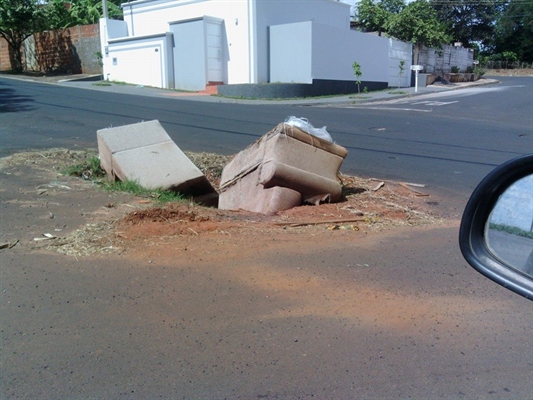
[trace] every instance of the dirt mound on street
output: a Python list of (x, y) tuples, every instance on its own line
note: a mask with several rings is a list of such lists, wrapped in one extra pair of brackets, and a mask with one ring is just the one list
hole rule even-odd
[[(38, 214), (50, 209), (51, 195), (59, 210), (48, 212), (58, 225), (60, 216), (75, 205), (84, 210), (82, 214), (84, 224), (74, 231), (66, 233), (68, 229), (57, 229), (54, 239), (17, 244), (34, 248), (43, 246), (72, 256), (82, 256), (99, 253), (141, 252), (155, 245), (159, 256), (176, 253), (177, 249), (185, 249), (191, 243), (203, 253), (216, 252), (223, 243), (231, 243), (236, 256), (241, 251), (253, 252), (269, 244), (277, 245), (289, 243), (297, 248), (310, 237), (320, 237), (324, 240), (340, 240), (345, 237), (399, 227), (410, 227), (441, 224), (443, 220), (431, 210), (438, 201), (427, 189), (419, 185), (339, 175), (343, 190), (342, 200), (338, 203), (298, 207), (269, 216), (240, 211), (229, 211), (197, 205), (190, 200), (163, 204), (152, 198), (142, 198), (120, 193), (106, 192), (93, 182), (63, 175), (62, 171), (65, 166), (75, 164), (95, 154), (94, 150), (86, 151), (71, 151), (63, 149), (20, 153), (0, 160), (0, 168), (4, 177), (17, 175), (21, 179), (27, 176), (35, 180), (36, 191), (24, 190), (28, 200), (19, 199), (10, 205), (33, 203), (31, 210)], [(216, 188), (221, 163), (227, 162), (227, 157), (202, 154), (199, 169), (209, 171), (208, 177)], [(3, 183), (7, 190), (20, 192), (20, 188), (7, 186), (17, 184), (15, 180)], [(17, 226), (6, 227), (16, 233)], [(1, 242), (11, 242), (6, 238), (0, 238)], [(40, 217), (43, 223), (52, 222)], [(212, 157), (217, 162), (209, 162)]]

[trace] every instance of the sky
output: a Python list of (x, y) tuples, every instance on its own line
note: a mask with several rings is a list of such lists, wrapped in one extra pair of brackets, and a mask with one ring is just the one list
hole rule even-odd
[(519, 228), (525, 231), (530, 231), (533, 221), (533, 175), (529, 175), (509, 187), (503, 194), (498, 201), (492, 213), (491, 218), (492, 223), (500, 224)]

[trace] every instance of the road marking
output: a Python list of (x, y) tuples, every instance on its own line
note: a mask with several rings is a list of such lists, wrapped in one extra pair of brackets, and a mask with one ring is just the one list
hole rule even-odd
[(419, 102), (414, 102), (410, 104), (415, 105), (419, 105), (436, 106), (440, 106), (447, 105), (455, 103), (458, 103), (458, 101), (443, 102), (435, 101), (421, 101)]
[(459, 90), (441, 91), (431, 93), (419, 94), (416, 99), (407, 99), (403, 98), (393, 99), (386, 99), (373, 102), (373, 104), (385, 104), (389, 105), (398, 104), (414, 104), (413, 101), (432, 101), (436, 102), (438, 107), (438, 103), (452, 103), (450, 102), (439, 101), (447, 97), (462, 97), (483, 94), (490, 92), (505, 90), (510, 87), (481, 87), (479, 88), (468, 88)]
[(362, 108), (376, 110), (382, 110), (403, 111), (408, 111), (427, 112), (432, 112), (432, 109), (424, 109), (406, 108), (386, 107), (376, 107), (361, 105), (357, 106), (353, 106), (347, 107), (345, 108)]

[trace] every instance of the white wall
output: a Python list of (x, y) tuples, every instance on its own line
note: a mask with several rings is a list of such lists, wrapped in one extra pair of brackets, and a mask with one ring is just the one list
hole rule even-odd
[(256, 43), (258, 51), (257, 56), (257, 66), (256, 70), (257, 78), (257, 82), (262, 83), (269, 81), (269, 52), (268, 48), (269, 44), (269, 26), (311, 21), (337, 28), (343, 30), (350, 30), (350, 6), (343, 3), (331, 0), (309, 0), (305, 1), (297, 0), (256, 0)]
[(271, 82), (281, 82), (312, 83), (312, 79), (345, 80), (355, 80), (352, 64), (357, 61), (361, 66), (362, 75), (361, 80), (365, 81), (384, 82), (389, 82), (389, 40), (384, 38), (353, 31), (337, 28), (313, 22), (297, 23), (270, 27), (270, 50)]
[(181, 23), (170, 24), (170, 30), (173, 34), (174, 40), (174, 65), (175, 87), (180, 89), (189, 90), (203, 90), (206, 85), (206, 61), (205, 50), (204, 21), (202, 19)]
[(130, 35), (146, 35), (168, 31), (168, 22), (197, 18), (207, 15), (225, 20), (225, 29), (228, 45), (228, 84), (269, 82), (269, 73), (268, 26), (293, 22), (314, 21), (339, 28), (349, 29), (350, 5), (331, 0), (242, 0), (238, 1), (218, 0), (141, 0), (123, 4), (124, 20), (128, 25)]
[[(390, 69), (395, 69), (388, 63), (389, 43), (387, 39), (349, 30), (350, 5), (331, 0), (140, 0), (123, 4), (124, 19), (129, 37), (159, 34), (172, 30), (169, 23), (178, 22), (210, 16), (224, 20), (225, 48), (224, 62), (227, 70), (223, 82), (229, 84), (292, 81), (308, 82), (317, 79), (355, 80), (351, 65), (355, 60), (361, 64), (363, 75), (361, 80), (384, 82), (389, 82)], [(299, 69), (294, 66), (282, 67), (280, 63), (287, 57), (294, 57), (295, 51), (302, 55), (307, 54), (310, 59), (302, 66), (303, 59), (298, 60)], [(269, 40), (269, 35), (276, 32), (276, 26), (285, 25), (285, 21), (295, 26), (278, 29), (289, 30), (283, 34), (278, 32), (279, 39)], [(112, 75), (126, 72), (122, 69), (106, 65), (103, 71)], [(130, 67), (140, 73), (145, 74), (145, 68), (140, 65)], [(274, 65), (277, 72), (272, 76), (269, 71), (269, 65)], [(195, 76), (191, 88), (198, 90), (198, 82)], [(128, 81), (135, 74), (128, 72), (128, 76), (120, 79)], [(147, 62), (155, 62), (147, 51)], [(120, 51), (125, 52), (131, 46), (121, 46)], [(177, 35), (188, 35), (188, 33), (173, 31)], [(175, 43), (180, 43), (180, 37), (174, 36)], [(277, 58), (274, 62), (270, 59), (271, 54)], [(120, 30), (123, 34), (127, 30), (122, 26)], [(268, 48), (276, 42), (276, 49)], [(113, 46), (115, 53), (119, 51), (119, 47)], [(169, 77), (160, 77), (165, 81), (169, 81)], [(182, 48), (180, 52), (193, 51)], [(140, 53), (141, 48), (136, 48), (135, 52)], [(179, 87), (186, 88), (180, 81)], [(276, 24), (271, 31), (268, 27)], [(310, 30), (312, 37), (308, 36)]]
[(463, 47), (457, 47), (449, 46), (453, 48), (452, 49), (450, 61), (450, 67), (455, 66), (459, 67), (460, 71), (465, 73), (466, 68), (473, 65), (473, 59), (474, 53), (472, 49), (468, 49)]
[(126, 37), (128, 36), (128, 26), (124, 21), (101, 18), (99, 21), (100, 33), (100, 43), (101, 47), (103, 68), (102, 68), (104, 80), (110, 72), (111, 64), (109, 54), (108, 40), (117, 38)]
[(249, 38), (253, 36), (252, 25), (248, 24), (248, 14), (252, 12), (253, 4), (252, 0), (229, 1), (225, 0), (141, 0), (122, 4), (124, 12), (124, 19), (128, 24), (129, 32), (138, 35), (147, 35), (169, 31), (169, 22), (175, 22), (199, 18), (205, 16), (215, 17), (225, 20), (225, 30), (228, 51), (227, 58), (227, 84), (247, 83), (254, 79), (249, 69), (254, 62), (249, 44)]
[[(388, 83), (389, 87), (410, 87), (411, 83), (411, 70), (410, 70), (412, 63), (412, 44), (390, 39), (389, 39), (389, 62)], [(402, 60), (404, 61), (403, 72), (401, 75), (399, 65)]]
[(312, 23), (308, 22), (280, 25), (270, 27), (270, 82), (295, 83), (312, 83)]
[(127, 23), (125, 21), (119, 20), (107, 19), (103, 19), (106, 28), (107, 38), (112, 39), (121, 38), (129, 36)]
[(360, 63), (362, 73), (361, 80), (383, 82), (388, 82), (388, 40), (383, 38), (354, 31), (337, 29), (313, 22), (313, 79), (355, 80), (352, 65), (354, 61)]
[(430, 49), (424, 46), (420, 49), (419, 60), (420, 65), (424, 66), (424, 70), (429, 73), (447, 73), (451, 72), (451, 67), (456, 66), (463, 72), (465, 72), (466, 68), (473, 65), (474, 52), (470, 49), (459, 47), (459, 48), (449, 45), (443, 45), (441, 49)]
[(108, 44), (108, 62), (105, 79), (110, 80), (122, 81), (141, 85), (165, 88), (173, 88), (174, 84), (173, 77), (168, 72), (173, 70), (173, 61), (171, 56), (172, 44), (172, 36), (169, 32), (164, 34), (133, 38), (119, 39), (110, 40)]

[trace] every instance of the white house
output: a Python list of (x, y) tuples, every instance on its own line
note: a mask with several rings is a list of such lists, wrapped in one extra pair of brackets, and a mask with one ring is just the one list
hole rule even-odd
[(411, 45), (406, 43), (350, 31), (350, 5), (330, 0), (138, 0), (122, 4), (124, 21), (104, 19), (100, 20), (104, 75), (106, 79), (158, 87), (191, 90), (202, 90), (209, 84), (252, 84), (278, 82), (311, 84), (320, 81), (355, 82), (352, 65), (355, 60), (361, 65), (363, 81), (380, 83), (385, 86), (397, 86), (401, 77), (403, 86), (409, 86), (409, 73), (399, 77), (399, 60), (404, 60), (407, 72), (411, 63)]

